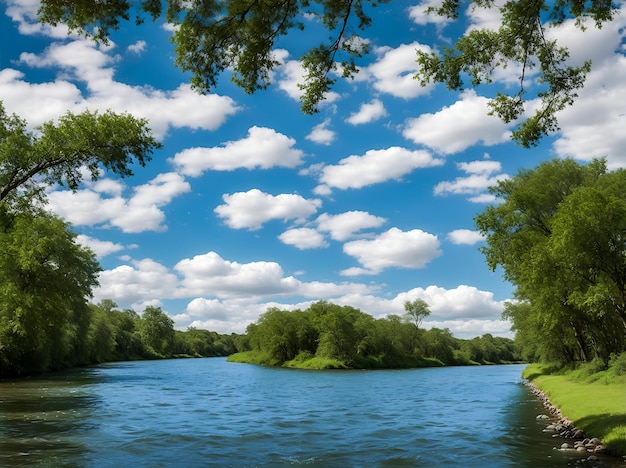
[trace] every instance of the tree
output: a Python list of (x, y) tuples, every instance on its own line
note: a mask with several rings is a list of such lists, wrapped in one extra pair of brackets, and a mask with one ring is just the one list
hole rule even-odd
[[(43, 211), (15, 213), (11, 217), (11, 223), (0, 228), (0, 375), (40, 371), (76, 363), (86, 351), (85, 335), (89, 326), (89, 311), (86, 300), (91, 294), (91, 289), (96, 285), (99, 268), (94, 253), (76, 242), (76, 236), (61, 219)], [(4, 208), (0, 203), (0, 211)]]
[(162, 311), (160, 307), (148, 306), (145, 309), (141, 317), (140, 326), (140, 334), (145, 345), (155, 353), (160, 356), (168, 356), (171, 352), (174, 346), (175, 340), (175, 331), (173, 327), (174, 322), (169, 316)]
[(412, 321), (416, 328), (419, 329), (424, 319), (431, 314), (428, 303), (422, 299), (419, 298), (412, 301), (405, 301), (404, 308), (406, 312), (405, 316), (408, 320)]
[(40, 126), (37, 134), (28, 131), (26, 122), (14, 114), (9, 117), (0, 101), (0, 203), (7, 207), (4, 214), (9, 215), (8, 209), (27, 209), (35, 202), (45, 201), (45, 184), (57, 184), (76, 190), (82, 182), (82, 166), (89, 170), (92, 180), (98, 180), (102, 169), (123, 177), (132, 175), (131, 164), (136, 162), (143, 166), (151, 159), (152, 152), (162, 146), (152, 136), (146, 121), (127, 114), (116, 114), (110, 111), (103, 113), (85, 111), (79, 114), (67, 113), (55, 122), (49, 121)]
[[(272, 51), (279, 41), (292, 30), (305, 30), (307, 18), (315, 18), (330, 34), (329, 40), (318, 45), (316, 36), (312, 36), (309, 50), (299, 57), (306, 73), (303, 88), (302, 109), (312, 114), (340, 75), (345, 78), (353, 77), (358, 70), (356, 60), (368, 53), (368, 43), (357, 36), (372, 23), (371, 9), (390, 0), (293, 0), (278, 2), (247, 0), (209, 0), (193, 2), (150, 0), (136, 5), (124, 0), (109, 1), (104, 9), (100, 3), (42, 0), (39, 15), (40, 21), (54, 25), (65, 22), (70, 30), (106, 42), (112, 32), (133, 16), (137, 25), (150, 16), (153, 21), (163, 16), (176, 26), (172, 37), (176, 54), (175, 63), (181, 70), (192, 74), (191, 83), (199, 92), (207, 92), (217, 84), (220, 73), (232, 69), (232, 80), (249, 93), (269, 86), (272, 69), (279, 64)], [(502, 24), (498, 30), (472, 29), (450, 46), (444, 42), (441, 54), (418, 52), (416, 57), (421, 68), (416, 76), (422, 84), (432, 81), (445, 83), (450, 89), (462, 89), (466, 78), (473, 87), (490, 82), (497, 69), (520, 67), (519, 88), (508, 94), (499, 93), (491, 102), (492, 112), (508, 123), (515, 121), (524, 115), (526, 102), (536, 96), (529, 94), (524, 84), (534, 71), (539, 72), (536, 81), (543, 86), (537, 96), (541, 102), (532, 116), (518, 125), (512, 136), (525, 147), (534, 145), (544, 135), (558, 128), (556, 114), (574, 101), (591, 67), (590, 61), (576, 66), (568, 63), (568, 50), (547, 38), (546, 29), (564, 24), (565, 19), (574, 18), (578, 27), (585, 28), (589, 19), (598, 27), (614, 19), (618, 5), (609, 1), (584, 2), (569, 0), (549, 3), (530, 0), (509, 1), (500, 6), (489, 0), (472, 0), (462, 6), (499, 9)], [(461, 2), (454, 0), (442, 0), (440, 6), (429, 8), (431, 13), (458, 19)]]
[(501, 266), (506, 279), (516, 286), (516, 296), (520, 304), (507, 307), (506, 314), (523, 340), (528, 355), (528, 344), (532, 343), (537, 349), (533, 354), (566, 362), (592, 359), (597, 356), (607, 360), (611, 353), (626, 350), (626, 279), (626, 238), (626, 171), (607, 172), (605, 160), (595, 160), (585, 166), (570, 160), (554, 160), (540, 164), (535, 170), (524, 170), (512, 179), (501, 182), (491, 190), (503, 202), (488, 208), (476, 217), (477, 227), (486, 236), (487, 244), (482, 250), (491, 269)]

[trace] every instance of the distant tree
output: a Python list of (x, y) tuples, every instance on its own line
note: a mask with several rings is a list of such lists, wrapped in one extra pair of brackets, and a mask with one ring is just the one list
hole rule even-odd
[(428, 303), (422, 299), (419, 298), (412, 301), (405, 301), (404, 308), (406, 312), (405, 317), (414, 324), (416, 328), (420, 328), (423, 321), (426, 317), (430, 316), (431, 312)]
[[(215, 87), (221, 72), (232, 70), (232, 80), (249, 93), (268, 87), (273, 69), (279, 64), (272, 51), (291, 30), (304, 30), (311, 17), (331, 34), (329, 39), (321, 44), (315, 35), (310, 35), (309, 49), (299, 58), (305, 70), (302, 104), (304, 112), (313, 113), (336, 81), (336, 76), (353, 77), (358, 70), (356, 61), (368, 52), (370, 43), (359, 36), (372, 22), (375, 15), (373, 8), (390, 0), (296, 0), (280, 2), (248, 0), (205, 0), (201, 2), (182, 2), (178, 0), (150, 0), (137, 4), (123, 0), (107, 2), (106, 9), (96, 2), (69, 2), (65, 0), (41, 0), (39, 20), (50, 24), (66, 23), (70, 29), (106, 42), (111, 33), (133, 16), (138, 25), (147, 16), (155, 20), (162, 17), (174, 26), (172, 40), (175, 44), (176, 64), (182, 71), (191, 72), (191, 85), (203, 93)], [(472, 87), (491, 82), (495, 73), (504, 68), (519, 69), (519, 85), (507, 94), (499, 93), (491, 103), (492, 112), (507, 122), (516, 121), (528, 111), (527, 101), (539, 97), (533, 116), (521, 122), (512, 137), (525, 146), (532, 146), (544, 135), (558, 128), (556, 114), (574, 101), (590, 69), (591, 63), (570, 64), (568, 51), (556, 41), (547, 39), (547, 29), (559, 26), (572, 17), (583, 31), (590, 21), (598, 27), (613, 20), (619, 6), (613, 2), (585, 2), (566, 0), (550, 3), (527, 0), (500, 2), (474, 0), (464, 3), (454, 0), (443, 0), (429, 11), (457, 21), (461, 8), (476, 7), (498, 9), (502, 21), (498, 30), (471, 28), (454, 44), (443, 43), (439, 51), (430, 53), (416, 52), (420, 67), (417, 77), (423, 85), (431, 81), (444, 83), (451, 89), (463, 89), (466, 79)], [(536, 71), (536, 82), (543, 85), (539, 94), (528, 94), (527, 79)]]

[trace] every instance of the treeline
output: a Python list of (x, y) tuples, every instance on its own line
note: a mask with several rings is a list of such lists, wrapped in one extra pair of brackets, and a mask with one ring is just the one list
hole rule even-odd
[(262, 315), (257, 322), (249, 325), (240, 342), (240, 349), (248, 351), (231, 356), (228, 360), (280, 366), (327, 368), (394, 368), (445, 365), (463, 365), (514, 362), (520, 359), (512, 340), (487, 334), (470, 340), (455, 338), (448, 329), (433, 328), (426, 330), (419, 327), (414, 316), (408, 313), (404, 316), (393, 315), (378, 319), (353, 307), (338, 305), (324, 301), (313, 303), (307, 310), (288, 311), (272, 308)]
[(557, 159), (541, 164), (533, 170), (522, 170), (515, 177), (500, 182), (489, 190), (502, 202), (489, 207), (475, 219), (488, 244), (482, 249), (491, 268), (502, 267), (505, 278), (516, 287), (516, 301), (509, 303), (503, 315), (512, 322), (518, 344), (526, 360), (568, 364), (598, 359), (607, 364), (612, 357), (626, 352), (626, 169), (608, 171), (605, 159), (596, 159), (584, 165), (569, 159)]
[(0, 377), (8, 377), (104, 362), (146, 359), (157, 359), (177, 357), (197, 357), (226, 356), (235, 352), (237, 335), (226, 335), (206, 330), (190, 328), (186, 331), (174, 330), (173, 320), (158, 307), (147, 306), (141, 316), (132, 309), (119, 310), (114, 302), (106, 300), (97, 305), (91, 304), (79, 314), (75, 314), (60, 328), (56, 327), (54, 333), (37, 334), (37, 340), (20, 340), (14, 347), (4, 346), (0, 349)]

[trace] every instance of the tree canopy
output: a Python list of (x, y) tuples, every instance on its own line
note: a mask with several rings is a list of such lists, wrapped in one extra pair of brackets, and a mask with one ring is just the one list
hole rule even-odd
[[(320, 43), (315, 35), (310, 36), (309, 49), (299, 58), (305, 70), (302, 104), (304, 112), (313, 113), (340, 76), (348, 79), (358, 72), (358, 60), (368, 53), (369, 43), (359, 35), (375, 20), (376, 7), (391, 0), (292, 0), (277, 2), (250, 0), (207, 0), (200, 2), (184, 2), (180, 0), (147, 0), (137, 4), (123, 0), (106, 1), (106, 5), (86, 1), (42, 0), (39, 15), (40, 21), (54, 25), (64, 22), (72, 30), (106, 43), (112, 33), (132, 18), (138, 24), (149, 18), (156, 20), (162, 17), (175, 26), (172, 38), (176, 54), (175, 63), (182, 71), (191, 72), (191, 85), (200, 92), (209, 93), (225, 70), (232, 70), (232, 80), (249, 94), (270, 84), (271, 71), (279, 64), (272, 52), (278, 42), (292, 30), (305, 30), (311, 19), (322, 24), (329, 33), (328, 39)], [(445, 83), (449, 89), (461, 90), (468, 82), (472, 87), (492, 82), (495, 72), (504, 68), (519, 69), (519, 88), (497, 94), (491, 101), (491, 111), (505, 121), (518, 123), (512, 137), (525, 147), (535, 145), (541, 137), (558, 129), (557, 113), (574, 101), (590, 69), (591, 63), (570, 64), (568, 51), (556, 41), (548, 39), (547, 28), (560, 26), (566, 19), (575, 19), (577, 26), (584, 29), (590, 21), (598, 28), (613, 19), (618, 7), (611, 1), (582, 2), (574, 0), (551, 2), (528, 0), (508, 1), (501, 5), (489, 0), (472, 0), (464, 3), (453, 0), (441, 0), (439, 6), (430, 8), (429, 12), (458, 20), (461, 9), (479, 7), (499, 10), (502, 25), (496, 30), (471, 28), (451, 45), (444, 42), (432, 53), (415, 51), (420, 68), (416, 76), (423, 85), (431, 81)], [(528, 93), (527, 80), (536, 72), (541, 89), (537, 95)], [(531, 111), (526, 104), (537, 96), (541, 103)]]
[(601, 358), (607, 362), (612, 353), (626, 352), (626, 170), (608, 171), (604, 160), (595, 160), (585, 166), (570, 159), (560, 160), (556, 159), (542, 164), (532, 170), (523, 170), (511, 179), (500, 182), (490, 190), (503, 202), (489, 207), (476, 217), (476, 224), (488, 243), (482, 250), (491, 269), (501, 266), (506, 279), (516, 286), (516, 302), (508, 305), (504, 315), (512, 320), (514, 329), (529, 358), (568, 362)]
[(153, 137), (145, 121), (128, 115), (106, 112), (102, 114), (88, 111), (78, 114), (67, 113), (55, 122), (47, 122), (35, 131), (28, 130), (27, 123), (16, 115), (7, 115), (0, 102), (0, 375), (47, 370), (96, 360), (111, 353), (114, 347), (114, 336), (106, 320), (90, 311), (88, 301), (98, 281), (99, 266), (94, 252), (76, 242), (76, 235), (67, 223), (45, 210), (46, 195), (45, 188), (52, 184), (64, 185), (74, 190), (81, 186), (85, 168), (93, 180), (97, 180), (105, 170), (123, 177), (132, 175), (132, 163), (144, 165), (160, 145)]

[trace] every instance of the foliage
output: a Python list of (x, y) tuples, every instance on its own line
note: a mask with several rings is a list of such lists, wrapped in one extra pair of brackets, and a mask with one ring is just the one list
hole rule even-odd
[(83, 359), (82, 338), (88, 333), (89, 323), (86, 319), (89, 313), (85, 300), (91, 293), (91, 289), (97, 282), (98, 264), (92, 252), (76, 243), (76, 235), (69, 230), (67, 224), (58, 218), (42, 211), (9, 214), (1, 203), (0, 211), (5, 221), (0, 232), (0, 373), (37, 371), (64, 366), (67, 362), (74, 363)]
[[(373, 22), (373, 8), (390, 0), (292, 0), (277, 2), (249, 0), (209, 0), (193, 2), (150, 0), (135, 4), (122, 0), (108, 1), (105, 9), (98, 3), (57, 0), (42, 0), (39, 15), (40, 21), (54, 25), (64, 23), (72, 30), (106, 43), (111, 33), (132, 17), (138, 25), (148, 16), (153, 20), (163, 17), (175, 26), (172, 38), (176, 54), (175, 63), (182, 71), (191, 72), (191, 85), (201, 92), (209, 92), (225, 70), (232, 70), (232, 80), (249, 93), (269, 86), (272, 69), (280, 64), (273, 54), (273, 49), (291, 30), (305, 30), (307, 24), (321, 24), (330, 34), (329, 39), (319, 45), (313, 34), (308, 50), (299, 58), (305, 70), (305, 82), (301, 84), (303, 90), (302, 109), (312, 114), (336, 81), (336, 76), (353, 77), (358, 70), (356, 61), (368, 52), (368, 42), (358, 36)], [(431, 81), (445, 83), (450, 89), (461, 90), (467, 80), (473, 87), (492, 82), (495, 73), (504, 68), (519, 69), (519, 87), (508, 94), (500, 93), (491, 101), (491, 112), (507, 122), (515, 122), (526, 114), (528, 101), (538, 96), (540, 103), (531, 117), (522, 121), (513, 133), (513, 138), (526, 147), (535, 145), (542, 136), (558, 129), (556, 114), (574, 101), (591, 67), (589, 60), (579, 65), (568, 63), (569, 51), (548, 37), (547, 28), (560, 26), (566, 19), (575, 18), (577, 27), (584, 29), (589, 19), (598, 27), (613, 20), (618, 7), (612, 2), (583, 2), (568, 0), (550, 3), (525, 0), (500, 3), (486, 0), (471, 0), (469, 4), (451, 0), (443, 0), (439, 7), (431, 7), (430, 12), (458, 20), (460, 7), (499, 9), (501, 24), (498, 30), (470, 28), (454, 45), (443, 44), (440, 52), (416, 52), (420, 68), (416, 77), (424, 85)], [(525, 83), (536, 72), (535, 81), (542, 87), (537, 96), (528, 94)]]
[(276, 366), (307, 368), (398, 368), (477, 363), (503, 363), (517, 360), (517, 354), (511, 339), (495, 338), (489, 334), (469, 340), (461, 340), (453, 337), (449, 330), (434, 329), (426, 330), (419, 329), (411, 322), (394, 315), (379, 319), (350, 306), (341, 306), (323, 301), (314, 303), (306, 310), (285, 311), (272, 307), (247, 329), (249, 349), (228, 358), (234, 362), (246, 362)]
[(605, 364), (613, 353), (620, 353), (626, 350), (626, 225), (626, 170), (607, 171), (605, 160), (595, 160), (585, 166), (566, 159), (544, 162), (533, 170), (523, 170), (513, 178), (499, 183), (490, 191), (503, 202), (488, 208), (476, 217), (476, 224), (488, 243), (482, 250), (491, 269), (502, 267), (505, 278), (516, 286), (516, 301), (507, 305), (503, 316), (512, 321), (518, 343), (525, 359), (563, 362), (589, 361), (599, 357)]
[(146, 121), (126, 114), (116, 114), (110, 111), (100, 114), (96, 112), (85, 111), (79, 114), (67, 113), (55, 122), (45, 122), (36, 133), (28, 131), (26, 122), (15, 115), (7, 115), (0, 101), (0, 201), (7, 210), (24, 210), (37, 201), (45, 201), (45, 184), (58, 184), (76, 191), (83, 178), (82, 168), (87, 168), (93, 181), (98, 179), (103, 169), (123, 177), (132, 175), (131, 165), (136, 162), (143, 166), (151, 159), (151, 153), (162, 146), (152, 136)]

